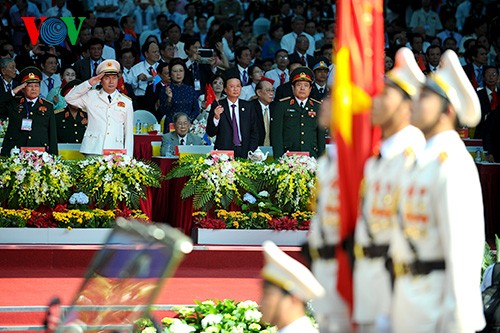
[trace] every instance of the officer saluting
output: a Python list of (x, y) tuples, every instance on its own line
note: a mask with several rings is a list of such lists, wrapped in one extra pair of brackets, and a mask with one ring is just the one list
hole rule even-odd
[(310, 68), (304, 67), (298, 67), (292, 72), (291, 76), (292, 88), (294, 96), (281, 99), (276, 105), (271, 114), (271, 143), (273, 147), (274, 156), (280, 157), (288, 151), (298, 151), (309, 152), (310, 156), (317, 158), (322, 154), (325, 148), (326, 140), (326, 129), (319, 126), (318, 122), (318, 118), (320, 110), (320, 102), (309, 97), (312, 89), (312, 83), (315, 78)]
[[(56, 117), (58, 140), (59, 143), (81, 143), (86, 130), (88, 121), (86, 113), (80, 109), (69, 104), (65, 108), (55, 111)], [(72, 80), (64, 85), (61, 90), (61, 94), (64, 98), (71, 89), (81, 83), (81, 80)]]
[(324, 294), (324, 289), (307, 268), (297, 261), (289, 256), (281, 250), (272, 241), (267, 241), (263, 244), (265, 264), (261, 272), (264, 282), (262, 297), (260, 304), (260, 309), (263, 315), (261, 322), (277, 326), (279, 333), (315, 333), (319, 332), (313, 326), (310, 319), (306, 315), (306, 302)]
[(478, 124), (481, 116), (479, 100), (475, 91), (464, 72), (456, 54), (451, 50), (442, 55), (440, 68), (428, 77), (412, 113), (411, 122), (422, 131), (427, 141), (425, 149), (415, 165), (403, 178), (398, 216), (399, 225), (391, 241), (390, 253), (393, 260), (396, 278), (393, 301), (393, 331), (409, 333), (462, 332), (472, 333), (481, 330), (485, 325), (480, 287), (480, 276), (484, 245), (484, 228), (482, 194), (476, 166), (455, 129), (457, 124), (473, 127)]
[[(89, 155), (103, 155), (103, 149), (125, 149), (127, 155), (133, 155), (133, 109), (132, 102), (129, 97), (120, 93), (117, 89), (118, 75), (120, 68), (120, 64), (114, 60), (104, 60), (97, 68), (97, 75), (75, 87), (66, 96), (66, 102), (87, 112), (88, 120), (88, 125), (81, 145), (80, 152)], [(92, 86), (102, 83), (102, 89), (92, 89)]]
[[(52, 103), (44, 99), (39, 97), (40, 91), (40, 85), (42, 74), (38, 68), (34, 67), (27, 67), (20, 72), (19, 76), (21, 84), (15, 88), (0, 95), (0, 118), (9, 117), (9, 124), (4, 139), (0, 155), (9, 156), (12, 148), (16, 147), (43, 147), (51, 154), (58, 154), (56, 124), (53, 107)], [(23, 96), (15, 96), (19, 91), (23, 91)]]
[(373, 125), (382, 128), (382, 139), (379, 156), (370, 157), (365, 164), (361, 210), (355, 229), (356, 257), (354, 269), (354, 321), (358, 324), (359, 332), (387, 332), (390, 325), (391, 283), (390, 275), (386, 268), (386, 258), (393, 230), (397, 225), (397, 195), (401, 182), (401, 174), (414, 164), (415, 157), (421, 154), (425, 145), (425, 139), (421, 131), (410, 125), (412, 100), (418, 97), (418, 93), (425, 80), (425, 76), (420, 69), (411, 50), (402, 47), (396, 54), (396, 64), (393, 70), (387, 73), (384, 90), (374, 98), (371, 120)]

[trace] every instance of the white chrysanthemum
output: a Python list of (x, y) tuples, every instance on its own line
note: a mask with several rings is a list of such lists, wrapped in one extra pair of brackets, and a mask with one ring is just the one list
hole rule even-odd
[(238, 302), (237, 308), (246, 309), (252, 308), (254, 309), (258, 307), (258, 305), (255, 301), (249, 300), (245, 300), (247, 301), (243, 301), (239, 303)]
[(202, 319), (201, 323), (203, 328), (205, 328), (212, 325), (215, 325), (221, 322), (223, 318), (224, 317), (220, 314), (209, 314), (204, 318)]
[(141, 333), (155, 333), (158, 331), (153, 327), (148, 327), (144, 329), (143, 329)]
[(170, 332), (175, 333), (189, 333), (194, 332), (197, 330), (195, 328), (182, 322), (182, 321), (178, 319), (174, 319), (174, 321), (169, 327)]
[(256, 310), (246, 310), (244, 314), (245, 320), (259, 322), (262, 316), (262, 314), (260, 311)]

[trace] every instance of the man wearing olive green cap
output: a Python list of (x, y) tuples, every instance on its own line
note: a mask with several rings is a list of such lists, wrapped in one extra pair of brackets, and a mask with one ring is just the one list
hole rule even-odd
[(361, 194), (361, 211), (355, 229), (356, 257), (354, 269), (354, 321), (358, 326), (358, 332), (390, 332), (391, 284), (390, 274), (386, 268), (386, 259), (393, 230), (397, 225), (397, 194), (402, 180), (400, 176), (407, 169), (412, 167), (416, 157), (422, 153), (425, 145), (425, 139), (421, 131), (410, 124), (410, 120), (412, 104), (425, 80), (425, 76), (420, 69), (411, 50), (407, 48), (400, 48), (395, 56), (395, 68), (386, 74), (384, 90), (374, 98), (371, 119), (373, 125), (382, 128), (382, 140), (379, 154), (368, 159), (364, 169), (363, 190)]
[[(0, 118), (9, 118), (9, 124), (4, 139), (1, 151), (1, 156), (9, 156), (13, 148), (32, 147), (43, 148), (51, 154), (58, 154), (56, 124), (53, 107), (52, 103), (40, 97), (40, 85), (42, 74), (38, 68), (34, 67), (27, 67), (20, 72), (19, 76), (21, 84), (15, 88), (0, 95)], [(15, 96), (22, 91), (23, 96)]]
[(312, 89), (312, 83), (314, 80), (314, 75), (310, 68), (301, 66), (295, 69), (291, 74), (290, 79), (292, 83), (293, 96), (282, 98), (271, 111), (271, 144), (273, 148), (274, 156), (278, 158), (288, 151), (307, 152), (313, 157), (319, 157), (325, 149), (326, 141), (326, 128), (321, 127), (318, 122), (321, 102), (309, 97)]
[(285, 253), (271, 241), (266, 241), (263, 245), (265, 264), (261, 274), (264, 280), (264, 284), (262, 296), (260, 303), (260, 309), (263, 315), (261, 322), (277, 326), (279, 333), (315, 333), (319, 332), (313, 326), (310, 319), (306, 315), (306, 302), (312, 299), (322, 296), (324, 293), (324, 289), (307, 268), (303, 265)]
[(401, 198), (398, 208), (399, 223), (393, 234), (389, 251), (394, 264), (395, 278), (392, 321), (393, 332), (418, 333), (453, 332), (469, 333), (481, 331), (485, 324), (480, 286), (481, 272), (485, 239), (482, 195), (478, 172), (473, 160), (455, 129), (462, 125), (473, 127), (477, 125), (481, 116), (479, 100), (475, 91), (463, 70), (456, 53), (448, 51), (443, 54), (439, 68), (429, 76), (412, 111), (411, 122), (423, 132), (427, 142), (424, 152), (418, 157), (415, 167), (404, 174), (400, 194)]

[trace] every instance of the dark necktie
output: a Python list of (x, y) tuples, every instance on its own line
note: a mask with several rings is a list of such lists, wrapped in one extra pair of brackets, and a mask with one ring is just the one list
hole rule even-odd
[(95, 76), (97, 75), (97, 71), (98, 63), (97, 61), (94, 61), (93, 75), (91, 76)]
[(10, 91), (11, 89), (11, 83), (7, 83), (6, 86), (6, 91)]
[(111, 104), (112, 99), (111, 95), (108, 95), (109, 104), (110, 102)]
[(324, 88), (320, 88), (319, 91), (320, 94), (323, 94), (324, 92)]
[(492, 91), (491, 94), (491, 99), (490, 103), (491, 107), (491, 111), (495, 110), (497, 108), (498, 104), (498, 99), (497, 95), (498, 93), (494, 91)]
[(63, 16), (62, 12), (62, 8), (60, 7), (59, 7), (58, 11), (58, 15), (57, 13), (58, 17), (62, 17)]
[(282, 86), (285, 82), (285, 73), (283, 72), (280, 76), (280, 83)]
[(147, 12), (148, 11), (144, 10), (142, 12), (142, 19), (143, 23), (142, 21), (143, 26), (148, 26), (148, 22), (146, 21), (148, 21)]
[(35, 103), (33, 102), (35, 101), (30, 101), (29, 104), (29, 108), (32, 109), (33, 108)]
[(243, 86), (247, 85), (248, 80), (247, 71), (245, 70), (244, 69), (242, 77), (243, 85)]
[(47, 83), (48, 91), (51, 91), (53, 89), (54, 85), (54, 79), (50, 77), (47, 79)]
[(184, 145), (184, 138), (181, 138), (180, 143), (180, 145)]
[(301, 102), (300, 105), (301, 108), (304, 108), (304, 102)]
[(301, 58), (301, 62), (303, 66), (306, 66), (306, 60), (304, 55), (302, 55)]
[(232, 111), (232, 117), (233, 135), (233, 143), (235, 146), (239, 146), (241, 145), (241, 141), (239, 136), (238, 125), (236, 117), (236, 110), (235, 112), (236, 105), (234, 104), (231, 105)]
[(148, 71), (150, 75), (153, 75), (153, 68), (154, 67), (150, 66)]

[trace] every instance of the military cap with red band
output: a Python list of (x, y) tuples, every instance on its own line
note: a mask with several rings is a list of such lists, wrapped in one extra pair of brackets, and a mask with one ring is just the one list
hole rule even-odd
[(300, 66), (295, 69), (291, 74), (291, 82), (294, 83), (297, 81), (302, 81), (313, 82), (314, 80), (314, 75), (311, 69), (307, 67), (303, 66)]
[(42, 72), (38, 68), (31, 66), (24, 68), (19, 74), (19, 76), (21, 80), (21, 84), (24, 83), (41, 82), (42, 80)]

